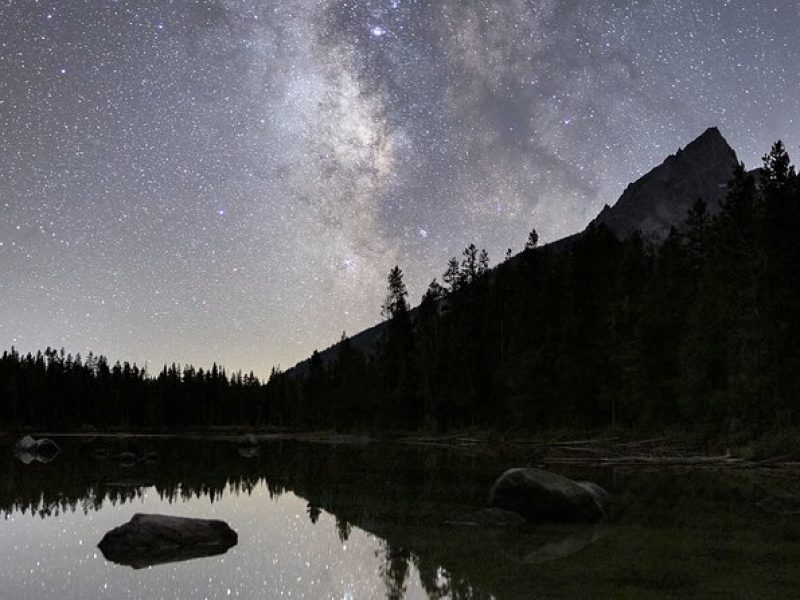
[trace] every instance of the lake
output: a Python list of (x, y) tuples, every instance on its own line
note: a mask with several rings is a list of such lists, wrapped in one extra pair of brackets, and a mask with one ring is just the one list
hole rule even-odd
[[(526, 456), (518, 451), (473, 451), (383, 443), (315, 444), (283, 440), (253, 446), (230, 440), (84, 436), (54, 438), (63, 450), (51, 463), (22, 464), (7, 448), (0, 448), (0, 597), (5, 599), (64, 598), (546, 598), (690, 598), (784, 598), (800, 596), (800, 477), (782, 470), (749, 470), (606, 468), (554, 468), (569, 477), (594, 481), (610, 491), (613, 501), (610, 517), (598, 526), (529, 525), (518, 531), (486, 530), (447, 523), (463, 514), (484, 507), (492, 482), (507, 468), (526, 465)], [(96, 546), (105, 533), (129, 520), (136, 513), (154, 513), (225, 520), (238, 534), (238, 544), (221, 555), (136, 569), (107, 561)]]

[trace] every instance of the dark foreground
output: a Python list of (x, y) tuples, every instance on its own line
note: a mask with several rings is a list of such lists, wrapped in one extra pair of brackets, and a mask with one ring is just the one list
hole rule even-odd
[[(508, 467), (538, 463), (540, 450), (507, 446), (475, 451), (464, 444), (440, 448), (422, 439), (423, 446), (368, 442), (318, 444), (288, 440), (218, 440), (83, 436), (55, 438), (62, 451), (52, 462), (24, 464), (5, 448), (0, 449), (0, 504), (4, 593), (10, 598), (45, 597), (210, 597), (232, 595), (245, 598), (288, 595), (295, 597), (482, 597), (515, 598), (556, 597), (794, 597), (800, 589), (800, 485), (788, 469), (599, 464), (552, 463), (548, 468), (574, 478), (595, 481), (612, 494), (609, 518), (596, 525), (535, 525), (498, 529), (455, 525), (459, 516), (485, 507), (493, 480)], [(135, 570), (107, 562), (95, 546), (106, 532), (128, 521), (137, 511), (224, 520), (239, 534), (239, 544), (221, 555)]]

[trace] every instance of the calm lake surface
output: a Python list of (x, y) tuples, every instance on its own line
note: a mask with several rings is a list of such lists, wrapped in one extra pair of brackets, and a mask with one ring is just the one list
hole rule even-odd
[[(595, 481), (611, 492), (614, 503), (609, 520), (598, 526), (530, 526), (518, 532), (495, 531), (451, 525), (448, 521), (485, 506), (492, 481), (508, 467), (525, 465), (525, 457), (508, 454), (471, 454), (450, 449), (405, 447), (382, 443), (347, 445), (270, 442), (254, 447), (228, 441), (151, 438), (55, 438), (63, 452), (51, 463), (22, 464), (7, 448), (0, 448), (0, 599), (75, 598), (529, 598), (800, 598), (800, 515), (800, 484), (795, 474), (783, 472), (655, 469), (553, 469), (568, 476)], [(160, 565), (138, 570), (108, 562), (95, 546), (107, 531), (128, 521), (137, 512), (222, 519), (238, 532), (239, 543), (223, 555)]]

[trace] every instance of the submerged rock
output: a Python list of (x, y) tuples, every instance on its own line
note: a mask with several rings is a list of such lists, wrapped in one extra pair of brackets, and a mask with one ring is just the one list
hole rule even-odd
[(241, 440), (243, 444), (238, 447), (237, 451), (239, 455), (245, 458), (252, 458), (257, 457), (260, 453), (259, 443), (257, 438), (251, 432), (242, 436)]
[(527, 468), (517, 468), (506, 471), (495, 483), (490, 493), (490, 506), (518, 513), (528, 520), (535, 521), (596, 522), (604, 516), (607, 502), (607, 492), (595, 484), (586, 482), (578, 483), (560, 475), (539, 469)]
[(609, 500), (609, 495), (606, 490), (594, 482), (576, 481), (575, 483), (590, 493), (598, 503), (604, 512)]
[(34, 462), (47, 463), (51, 462), (60, 452), (60, 447), (52, 440), (48, 438), (41, 438), (37, 440), (27, 434), (13, 446), (12, 451), (19, 460), (25, 464), (30, 464)]
[(106, 533), (98, 545), (105, 558), (110, 561), (138, 569), (154, 565), (222, 554), (238, 543), (238, 535), (223, 521), (148, 514), (135, 514), (129, 522)]
[(101, 447), (96, 448), (92, 448), (91, 453), (92, 457), (98, 460), (106, 460), (109, 455), (107, 448)]
[(119, 453), (113, 457), (119, 464), (121, 467), (128, 468), (135, 466), (139, 460), (135, 453), (129, 451), (125, 451)]
[(605, 534), (606, 530), (602, 524), (571, 523), (567, 524), (540, 524), (529, 531), (525, 530), (522, 534), (505, 535), (495, 540), (500, 553), (517, 562), (527, 564), (538, 564), (568, 557), (591, 545)]
[(518, 513), (500, 508), (487, 508), (464, 515), (446, 523), (451, 525), (484, 527), (489, 528), (515, 528), (524, 524), (527, 520)]
[(153, 464), (157, 458), (157, 453), (153, 451), (144, 454), (140, 456), (130, 451), (124, 451), (110, 457), (118, 463), (120, 467), (127, 468), (132, 468), (142, 463)]
[(796, 496), (784, 493), (780, 493), (767, 496), (758, 502), (757, 506), (766, 512), (785, 516), (794, 515), (800, 515), (800, 496)]
[(245, 458), (254, 458), (260, 455), (260, 450), (258, 447), (248, 446), (242, 446), (237, 449), (237, 453), (241, 456)]

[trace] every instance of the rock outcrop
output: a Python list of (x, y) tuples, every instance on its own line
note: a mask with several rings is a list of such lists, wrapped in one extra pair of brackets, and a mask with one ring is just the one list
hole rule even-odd
[(606, 509), (607, 495), (604, 490), (595, 484), (576, 482), (557, 474), (539, 469), (527, 468), (515, 468), (507, 471), (496, 481), (490, 493), (490, 505), (495, 508), (499, 508), (517, 513), (529, 521), (597, 522), (604, 517)]
[(106, 533), (98, 545), (105, 558), (110, 561), (138, 569), (154, 565), (222, 554), (238, 543), (238, 535), (225, 522), (221, 521), (148, 514), (135, 514), (129, 522)]
[(665, 240), (672, 226), (681, 227), (689, 210), (698, 198), (703, 198), (712, 214), (718, 212), (719, 202), (726, 197), (728, 185), (738, 161), (735, 151), (729, 145), (718, 129), (714, 127), (709, 129), (683, 149), (670, 156), (661, 164), (635, 182), (629, 185), (613, 207), (606, 206), (591, 224), (604, 224), (622, 239), (639, 230), (646, 240), (657, 242)]

